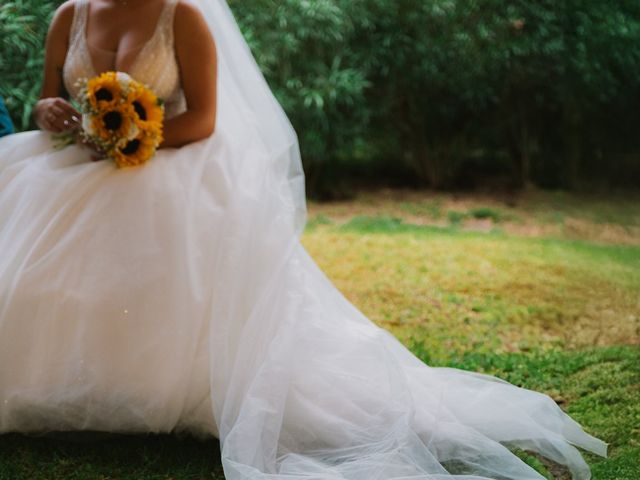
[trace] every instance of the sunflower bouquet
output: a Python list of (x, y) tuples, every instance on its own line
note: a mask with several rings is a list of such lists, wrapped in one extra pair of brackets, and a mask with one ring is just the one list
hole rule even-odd
[(143, 164), (152, 158), (163, 139), (162, 132), (164, 109), (162, 102), (149, 88), (122, 72), (107, 72), (93, 78), (80, 80), (80, 102), (79, 109), (82, 113), (82, 129), (80, 133), (84, 140), (92, 142), (109, 158), (113, 160), (119, 168)]

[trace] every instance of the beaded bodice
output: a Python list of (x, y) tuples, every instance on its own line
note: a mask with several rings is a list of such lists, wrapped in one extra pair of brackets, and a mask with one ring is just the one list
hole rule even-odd
[[(173, 21), (175, 9), (178, 0), (167, 0), (152, 36), (139, 51), (127, 73), (135, 79), (149, 86), (159, 97), (165, 101), (165, 116), (169, 118), (183, 112), (187, 107), (180, 82), (179, 67), (175, 56), (173, 30)], [(76, 0), (68, 50), (63, 69), (63, 78), (65, 87), (71, 96), (77, 97), (79, 93), (76, 81), (80, 78), (91, 78), (101, 73), (95, 69), (86, 39), (86, 28), (89, 5), (89, 0)]]

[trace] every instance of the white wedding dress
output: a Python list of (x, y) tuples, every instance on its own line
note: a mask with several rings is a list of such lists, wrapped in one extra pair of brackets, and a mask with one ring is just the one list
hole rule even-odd
[[(163, 149), (145, 166), (120, 170), (107, 161), (92, 162), (87, 152), (75, 146), (56, 151), (47, 132), (26, 132), (0, 139), (0, 432), (44, 433), (53, 431), (182, 432), (220, 438), (226, 479), (472, 480), (491, 479), (533, 480), (543, 478), (506, 447), (518, 447), (538, 452), (569, 467), (575, 479), (589, 479), (589, 469), (574, 445), (605, 456), (607, 444), (587, 434), (546, 395), (520, 388), (486, 375), (424, 365), (389, 333), (373, 324), (340, 294), (304, 250), (299, 240), (305, 218), (304, 181), (295, 134), (262, 78), (224, 0), (198, 0), (217, 42), (219, 67), (217, 125), (213, 137), (178, 149)], [(168, 117), (186, 109), (173, 49), (172, 23), (175, 0), (168, 0), (156, 31), (129, 72), (166, 98)], [(75, 79), (95, 75), (84, 37), (88, 0), (77, 0), (64, 78), (67, 89), (75, 94)]]

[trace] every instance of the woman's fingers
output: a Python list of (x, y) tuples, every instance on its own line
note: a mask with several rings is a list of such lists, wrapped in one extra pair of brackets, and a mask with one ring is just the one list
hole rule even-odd
[(54, 114), (55, 116), (54, 120), (51, 122), (54, 128), (59, 132), (63, 131), (68, 129), (64, 122), (67, 121), (64, 114)]
[(52, 105), (50, 112), (51, 113), (55, 116), (55, 121), (66, 118), (68, 115), (65, 109), (64, 109), (57, 105)]
[(45, 129), (50, 131), (54, 133), (60, 133), (63, 131), (63, 127), (62, 122), (57, 119), (59, 118), (50, 112), (45, 118), (45, 126), (44, 124)]
[(78, 128), (81, 122), (81, 115), (69, 102), (62, 98), (55, 98), (47, 99), (43, 102), (41, 118), (40, 122), (45, 129), (54, 133), (58, 133)]
[(41, 99), (36, 106), (36, 122), (40, 128), (55, 133), (60, 133), (75, 130), (79, 130), (81, 126), (81, 113), (76, 109), (66, 100), (60, 97)]
[(72, 117), (79, 117), (80, 113), (68, 102), (63, 99), (59, 99), (61, 100), (57, 103), (57, 107), (61, 109), (65, 114), (71, 118)]
[(64, 131), (76, 128), (80, 123), (79, 115), (73, 107), (58, 103), (51, 106), (51, 107), (47, 115), (49, 122), (54, 125), (57, 130)]

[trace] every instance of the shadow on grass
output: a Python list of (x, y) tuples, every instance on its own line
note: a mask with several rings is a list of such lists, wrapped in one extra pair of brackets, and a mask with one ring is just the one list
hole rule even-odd
[[(611, 444), (608, 459), (589, 454), (584, 455), (592, 469), (594, 480), (635, 480), (640, 477), (640, 438), (636, 420), (640, 417), (640, 350), (637, 346), (619, 346), (577, 351), (561, 351), (502, 354), (453, 353), (448, 361), (434, 362), (432, 366), (446, 366), (493, 374), (519, 385), (549, 394), (591, 433)], [(73, 432), (37, 437), (14, 434), (0, 435), (0, 480), (223, 480), (219, 442), (214, 439), (202, 441), (189, 436), (165, 435), (130, 435), (87, 432)], [(518, 451), (520, 457), (544, 476), (561, 480), (567, 478), (566, 470), (531, 454)], [(418, 342), (410, 346), (418, 357), (428, 362), (429, 354)]]
[(90, 480), (158, 480), (162, 479), (183, 480), (224, 480), (220, 457), (220, 444), (215, 438), (202, 441), (193, 437), (165, 434), (151, 434), (131, 435), (95, 432), (53, 432), (43, 436), (35, 436), (12, 433), (0, 435), (0, 480)]

